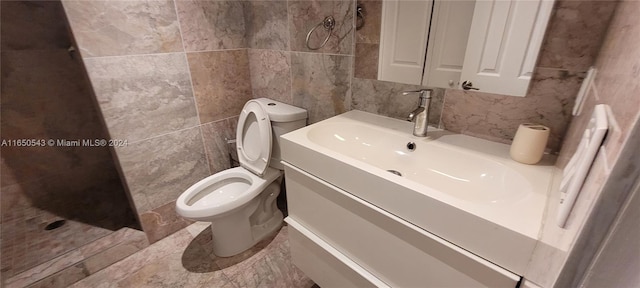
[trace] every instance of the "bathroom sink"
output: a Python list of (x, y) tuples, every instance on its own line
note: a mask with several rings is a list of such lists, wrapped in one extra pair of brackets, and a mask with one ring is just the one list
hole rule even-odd
[[(308, 137), (310, 141), (343, 155), (366, 163), (450, 195), (459, 199), (477, 203), (494, 204), (507, 204), (524, 199), (528, 193), (532, 193), (532, 184), (518, 172), (495, 160), (480, 156), (476, 153), (453, 148), (449, 145), (443, 145), (437, 141), (419, 141), (415, 143), (416, 139), (395, 131), (389, 131), (352, 122), (335, 122), (316, 126), (308, 130)], [(432, 138), (445, 136), (446, 131), (432, 132)]]
[(282, 136), (283, 161), (325, 181), (448, 241), (519, 275), (523, 275), (530, 256), (536, 244), (542, 223), (542, 218), (553, 173), (553, 160), (549, 156), (537, 165), (526, 165), (511, 160), (509, 156), (509, 146), (469, 136), (436, 129), (430, 130), (427, 137), (412, 136), (412, 123), (354, 110), (311, 125)]

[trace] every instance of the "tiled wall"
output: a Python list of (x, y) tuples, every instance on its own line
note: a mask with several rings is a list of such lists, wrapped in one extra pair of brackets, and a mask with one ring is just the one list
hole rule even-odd
[[(347, 111), (351, 108), (351, 87), (353, 52), (353, 37), (354, 5), (353, 1), (250, 1), (248, 6), (252, 8), (246, 21), (255, 31), (253, 35), (247, 35), (251, 46), (249, 52), (253, 97), (267, 97), (307, 109), (309, 113), (309, 123), (313, 123)], [(333, 15), (336, 20), (336, 26), (332, 35), (325, 47), (314, 51), (307, 49), (305, 42), (306, 33), (329, 15)], [(311, 36), (311, 46), (318, 46), (324, 39), (326, 31), (320, 28)], [(256, 35), (277, 35), (275, 42), (256, 39)]]
[(356, 59), (354, 67), (354, 77), (364, 79), (378, 79), (378, 69), (380, 42), (382, 11), (382, 0), (358, 0), (357, 4), (362, 13), (357, 19), (357, 25), (361, 26), (357, 30), (355, 36), (355, 55)]
[[(4, 279), (39, 264), (66, 253), (125, 226), (136, 227), (136, 221), (109, 149), (105, 147), (69, 147), (46, 144), (42, 146), (24, 146), (2, 145), (1, 152), (2, 156), (0, 181), (1, 223), (1, 270)], [(61, 3), (57, 1), (1, 1), (1, 47), (0, 60), (2, 64), (0, 108), (1, 138), (5, 141), (24, 139), (52, 140), (103, 139), (108, 138), (93, 99), (91, 89), (78, 54), (67, 50), (72, 44)], [(44, 227), (51, 222), (66, 218), (66, 224), (58, 229), (45, 232)]]
[[(561, 229), (553, 225), (545, 225), (541, 244), (536, 249), (529, 273), (538, 284), (549, 286), (555, 283), (556, 287), (577, 287), (582, 276), (602, 239), (612, 224), (617, 213), (622, 206), (629, 192), (638, 179), (640, 173), (638, 165), (638, 137), (640, 114), (640, 97), (638, 80), (640, 76), (640, 23), (637, 16), (640, 11), (640, 1), (621, 1), (618, 5), (595, 63), (598, 72), (589, 91), (581, 114), (573, 119), (566, 136), (556, 166), (563, 167), (575, 151), (595, 105), (606, 103), (609, 107), (609, 131), (591, 169), (567, 222), (567, 229)], [(555, 211), (551, 210), (547, 214), (551, 217), (555, 216)], [(562, 274), (557, 278), (562, 267)]]
[(174, 205), (178, 196), (191, 185), (211, 174), (230, 167), (225, 138), (234, 138), (236, 118), (245, 102), (251, 98), (251, 88), (244, 20), (244, 5), (237, 1), (63, 1), (64, 6), (80, 50), (111, 137), (128, 141), (128, 145), (115, 149), (144, 230), (152, 243), (186, 226), (188, 222), (176, 215)]

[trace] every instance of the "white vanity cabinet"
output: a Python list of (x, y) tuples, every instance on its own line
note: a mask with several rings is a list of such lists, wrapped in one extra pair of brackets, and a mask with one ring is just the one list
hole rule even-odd
[(285, 169), (289, 216), (286, 220), (289, 225), (289, 237), (293, 262), (314, 281), (324, 288), (333, 287), (516, 287), (521, 277), (440, 238), (355, 196), (359, 194), (343, 190), (284, 161)]

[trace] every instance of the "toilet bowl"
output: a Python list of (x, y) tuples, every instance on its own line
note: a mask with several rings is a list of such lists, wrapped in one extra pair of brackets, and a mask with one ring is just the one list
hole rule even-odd
[(302, 127), (306, 124), (306, 110), (265, 98), (248, 101), (240, 114), (236, 136), (239, 162), (242, 166), (225, 170), (201, 180), (190, 187), (179, 196), (176, 202), (176, 210), (178, 214), (187, 219), (210, 222), (213, 235), (213, 251), (217, 256), (228, 257), (245, 251), (267, 236), (280, 228), (282, 224), (283, 215), (276, 205), (276, 199), (279, 193), (283, 177), (283, 173), (280, 162), (279, 136)]

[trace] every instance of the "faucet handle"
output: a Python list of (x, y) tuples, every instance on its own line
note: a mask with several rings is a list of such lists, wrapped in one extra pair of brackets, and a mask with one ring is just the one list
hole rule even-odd
[(431, 97), (432, 89), (421, 89), (417, 90), (405, 91), (401, 94), (404, 95), (408, 95), (414, 93), (420, 93), (420, 98), (423, 99), (430, 99)]

